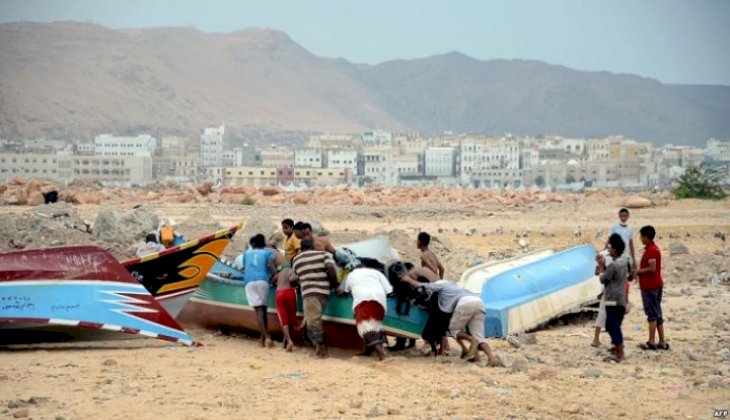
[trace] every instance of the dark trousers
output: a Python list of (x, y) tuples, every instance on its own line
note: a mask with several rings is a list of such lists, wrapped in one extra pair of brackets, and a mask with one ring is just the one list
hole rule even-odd
[(621, 327), (625, 312), (625, 307), (620, 305), (613, 306), (606, 306), (606, 329), (610, 336), (613, 345), (623, 345), (623, 339)]

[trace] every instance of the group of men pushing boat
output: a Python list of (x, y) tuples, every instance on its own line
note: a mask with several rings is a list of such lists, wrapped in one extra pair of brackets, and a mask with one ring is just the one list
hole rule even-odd
[[(448, 350), (447, 335), (454, 337), (461, 348), (463, 359), (478, 361), (480, 349), (487, 355), (489, 365), (499, 365), (484, 337), (484, 304), (479, 296), (443, 278), (445, 269), (429, 247), (431, 236), (425, 232), (418, 234), (417, 245), (421, 252), (421, 266), (396, 261), (385, 264), (375, 259), (362, 257), (345, 247), (335, 248), (330, 241), (314, 234), (309, 223), (284, 219), (281, 224), (283, 233), (273, 234), (268, 243), (261, 233), (250, 238), (249, 247), (237, 259), (244, 270), (244, 285), (248, 302), (256, 311), (262, 346), (270, 347), (274, 344), (268, 332), (267, 305), (270, 284), (276, 284), (276, 307), (284, 337), (282, 345), (288, 352), (294, 349), (292, 334), (296, 325), (297, 297), (295, 287), (300, 287), (304, 319), (301, 328), (305, 341), (314, 345), (316, 357), (327, 357), (322, 315), (333, 290), (339, 295), (351, 294), (353, 298), (353, 311), (358, 333), (365, 345), (364, 355), (376, 354), (381, 361), (387, 358), (383, 321), (387, 312), (387, 296), (394, 296), (407, 306), (414, 302), (425, 307), (429, 312), (429, 318), (422, 335), (431, 346), (432, 353), (436, 355)], [(400, 338), (394, 346), (388, 348), (393, 351), (405, 348), (405, 340)], [(283, 256), (277, 249), (283, 240)], [(339, 267), (339, 277), (335, 266)]]

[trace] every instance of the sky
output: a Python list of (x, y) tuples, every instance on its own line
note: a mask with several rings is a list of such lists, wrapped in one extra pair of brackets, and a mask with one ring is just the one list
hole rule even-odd
[(478, 59), (533, 59), (581, 70), (636, 74), (668, 83), (730, 85), (730, 0), (464, 0), (460, 1), (418, 0), (271, 0), (265, 1), (227, 0), (0, 0), (0, 22), (90, 21), (111, 28), (168, 27), (194, 27), (205, 32), (231, 32), (251, 27), (269, 28), (285, 32), (295, 41), (314, 54), (327, 57), (341, 57), (351, 62), (374, 64), (397, 59), (413, 59), (457, 51)]

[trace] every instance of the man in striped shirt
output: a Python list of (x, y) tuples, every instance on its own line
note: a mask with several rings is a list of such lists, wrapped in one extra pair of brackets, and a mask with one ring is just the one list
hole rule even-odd
[(304, 318), (307, 330), (307, 336), (315, 346), (317, 356), (322, 358), (327, 357), (327, 351), (324, 340), (324, 334), (322, 322), (322, 315), (330, 296), (332, 285), (336, 284), (336, 275), (332, 255), (327, 252), (314, 250), (314, 242), (310, 239), (303, 239), (300, 245), (301, 252), (292, 259), (293, 269), (298, 278), (302, 293)]

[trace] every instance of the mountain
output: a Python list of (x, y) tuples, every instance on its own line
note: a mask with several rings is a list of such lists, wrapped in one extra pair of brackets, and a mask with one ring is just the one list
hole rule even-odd
[(710, 137), (730, 139), (730, 86), (668, 85), (640, 76), (580, 71), (536, 61), (514, 60), (480, 61), (456, 52), (415, 60), (398, 60), (375, 65), (352, 64), (344, 60), (316, 57), (279, 31), (251, 29), (225, 34), (210, 34), (187, 28), (113, 30), (89, 23), (64, 22), (48, 24), (14, 23), (0, 26), (0, 138), (52, 137), (88, 140), (101, 132), (196, 135), (203, 127), (225, 123), (228, 128), (243, 133), (256, 130), (354, 132), (375, 128), (419, 131), (430, 135), (446, 130), (500, 135), (509, 132), (520, 135), (555, 134), (571, 137), (620, 134), (646, 142), (702, 145)]

